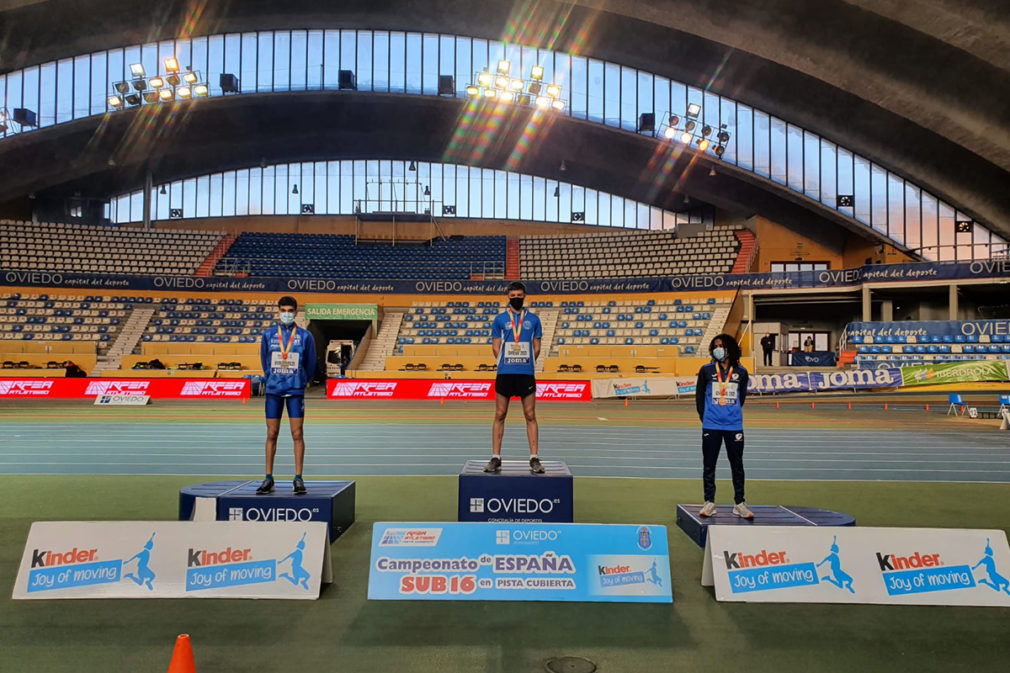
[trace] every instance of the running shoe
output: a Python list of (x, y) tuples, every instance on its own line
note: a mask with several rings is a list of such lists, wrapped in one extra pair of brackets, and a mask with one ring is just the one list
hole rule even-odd
[(754, 515), (745, 502), (740, 503), (735, 505), (732, 511), (733, 515), (743, 518), (748, 519), (753, 519)]
[(710, 501), (706, 501), (700, 511), (699, 514), (704, 517), (709, 517), (714, 516), (717, 512), (717, 507), (715, 503)]
[(529, 463), (531, 473), (542, 474), (546, 471), (545, 470), (537, 456), (531, 457)]
[(272, 493), (274, 490), (274, 479), (269, 477), (264, 479), (259, 487), (257, 488), (256, 493), (257, 495), (268, 494)]
[(501, 465), (502, 465), (500, 457), (494, 455), (489, 461), (485, 467), (483, 472), (490, 473), (496, 473), (501, 471)]
[(299, 495), (303, 495), (307, 493), (307, 490), (303, 480), (300, 476), (293, 479), (293, 486), (294, 494)]

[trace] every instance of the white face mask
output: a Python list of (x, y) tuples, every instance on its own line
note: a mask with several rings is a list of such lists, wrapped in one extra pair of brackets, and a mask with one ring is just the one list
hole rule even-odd
[(715, 347), (712, 352), (713, 358), (720, 362), (724, 361), (726, 357), (726, 350), (722, 347)]
[(295, 314), (290, 312), (280, 312), (280, 322), (285, 325), (292, 325), (295, 321)]

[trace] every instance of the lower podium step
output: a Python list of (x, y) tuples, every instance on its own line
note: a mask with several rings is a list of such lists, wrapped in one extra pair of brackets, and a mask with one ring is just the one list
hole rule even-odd
[[(187, 486), (180, 490), (179, 520), (193, 520), (198, 511), (206, 511), (208, 519), (223, 521), (322, 521), (327, 523), (330, 543), (334, 541), (355, 521), (355, 481), (306, 481), (307, 494), (295, 495), (290, 481), (277, 481), (274, 493), (263, 495), (255, 494), (260, 481), (221, 481)], [(197, 499), (213, 500), (212, 506), (201, 510)]]
[(716, 514), (711, 517), (700, 517), (701, 505), (677, 505), (676, 518), (677, 526), (702, 548), (706, 545), (708, 528), (713, 525), (764, 526), (855, 526), (855, 519), (851, 515), (830, 510), (807, 507), (772, 505), (749, 505), (755, 517), (751, 519), (743, 519), (732, 514), (733, 505), (718, 505)]
[(530, 473), (528, 461), (503, 461), (501, 471), (497, 473), (485, 473), (483, 469), (486, 463), (478, 460), (467, 460), (459, 476), (458, 497), (458, 521), (535, 523), (544, 522), (573, 523), (573, 477), (565, 461), (541, 461), (545, 471), (542, 475)]

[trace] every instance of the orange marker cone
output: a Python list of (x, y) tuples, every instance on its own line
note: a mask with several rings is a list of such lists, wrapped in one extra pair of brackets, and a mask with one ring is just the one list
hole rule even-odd
[(848, 410), (850, 410), (852, 409), (852, 405), (850, 401), (848, 404)]
[(815, 409), (815, 402), (811, 402), (811, 409)]
[(929, 405), (930, 404), (926, 404), (925, 406), (925, 410), (928, 412), (930, 410)]
[(194, 656), (188, 634), (180, 634), (177, 638), (170, 664), (168, 668), (168, 673), (196, 673)]
[(625, 407), (629, 407), (629, 402), (628, 398), (625, 398), (624, 405)]
[(780, 407), (780, 403), (778, 402), (776, 402), (776, 409), (779, 409)]
[(443, 397), (441, 400), (440, 398), (440, 404), (443, 405), (444, 405), (444, 401), (445, 401)]
[(888, 403), (885, 402), (884, 406), (884, 410), (888, 410)]

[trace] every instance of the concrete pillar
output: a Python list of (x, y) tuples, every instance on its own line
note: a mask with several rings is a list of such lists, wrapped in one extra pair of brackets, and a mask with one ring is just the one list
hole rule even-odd
[(958, 286), (952, 283), (949, 287), (949, 320), (958, 320), (959, 307), (958, 304)]
[(861, 291), (862, 305), (862, 322), (868, 322), (872, 320), (872, 315), (871, 292), (869, 287), (863, 286)]
[(151, 230), (151, 218), (150, 216), (152, 204), (153, 176), (149, 170), (145, 177), (145, 183), (143, 195), (143, 226), (145, 231)]
[(882, 300), (881, 320), (884, 322), (890, 322), (894, 320), (893, 315), (893, 300), (889, 299)]

